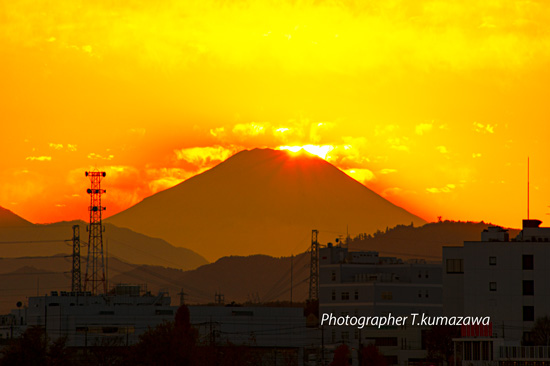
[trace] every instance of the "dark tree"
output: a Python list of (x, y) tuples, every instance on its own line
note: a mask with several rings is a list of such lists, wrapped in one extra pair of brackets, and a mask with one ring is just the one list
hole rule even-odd
[(133, 348), (128, 360), (130, 364), (139, 365), (170, 365), (193, 366), (198, 364), (196, 357), (197, 353), (196, 349), (197, 331), (190, 325), (189, 310), (184, 304), (178, 310), (175, 318), (175, 322), (165, 322), (155, 327), (150, 329), (140, 336), (140, 341)]
[(439, 362), (447, 362), (451, 364), (453, 360), (454, 351), (454, 347), (452, 339), (460, 336), (460, 328), (455, 326), (437, 325), (439, 326), (434, 326), (427, 332), (425, 342), (426, 342), (427, 356), (429, 360)]
[(335, 349), (334, 354), (333, 360), (330, 365), (331, 366), (349, 366), (350, 351), (348, 346), (344, 344), (342, 344)]
[(369, 344), (361, 349), (361, 366), (387, 366), (388, 364), (386, 358), (382, 355), (377, 347), (373, 344)]
[(532, 338), (535, 346), (550, 346), (550, 317), (544, 316), (537, 319), (532, 329)]
[(59, 338), (50, 345), (49, 340), (44, 331), (41, 327), (30, 327), (24, 332), (20, 338), (15, 339), (2, 351), (3, 356), (0, 360), (0, 366), (32, 366), (36, 365), (59, 366), (68, 366), (73, 364), (72, 352), (66, 346), (66, 338)]

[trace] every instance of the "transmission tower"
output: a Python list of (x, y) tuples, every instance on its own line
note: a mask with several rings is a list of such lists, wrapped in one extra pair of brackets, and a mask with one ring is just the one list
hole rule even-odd
[(107, 192), (101, 189), (101, 180), (106, 176), (106, 172), (93, 171), (91, 172), (86, 172), (86, 177), (90, 177), (91, 187), (87, 191), (90, 196), (90, 207), (89, 205), (90, 219), (88, 229), (89, 234), (88, 247), (87, 267), (84, 287), (85, 291), (89, 291), (94, 295), (107, 292), (105, 274), (102, 233), (103, 234), (102, 217), (101, 212), (107, 208), (101, 206), (101, 194)]
[(79, 292), (82, 290), (81, 285), (81, 271), (80, 262), (81, 264), (80, 257), (81, 259), (80, 252), (80, 234), (79, 225), (73, 225), (73, 239), (72, 237), (73, 245), (73, 253), (72, 257), (73, 261), (72, 266), (72, 273), (71, 292)]
[(311, 248), (310, 250), (311, 254), (310, 271), (309, 299), (311, 301), (318, 300), (318, 288), (319, 280), (318, 282), (319, 272), (318, 264), (319, 262), (319, 251), (318, 234), (318, 230), (312, 230)]

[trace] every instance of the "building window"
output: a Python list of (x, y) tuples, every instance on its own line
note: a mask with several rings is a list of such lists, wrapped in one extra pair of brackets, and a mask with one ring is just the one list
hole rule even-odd
[(381, 298), (384, 300), (391, 300), (393, 299), (392, 292), (390, 291), (383, 291), (381, 294)]
[(429, 278), (429, 273), (430, 272), (426, 271), (425, 276), (425, 278)]
[(331, 277), (331, 281), (334, 281), (332, 282), (336, 281), (336, 272), (332, 272)]
[(522, 269), (525, 270), (533, 270), (534, 268), (534, 259), (533, 255), (523, 255), (522, 258)]
[(463, 259), (447, 259), (446, 262), (446, 272), (449, 273), (464, 273), (463, 264)]
[(428, 290), (426, 290), (425, 297), (428, 298), (429, 296)]
[(341, 300), (349, 300), (349, 292), (342, 292), (341, 295)]
[(497, 289), (497, 283), (495, 282), (490, 282), (489, 285), (489, 290), (492, 291), (496, 291)]
[(532, 280), (523, 280), (523, 295), (526, 296), (533, 296), (534, 294), (534, 281)]
[(523, 306), (523, 321), (534, 321), (534, 306)]
[(347, 331), (343, 331), (341, 334), (342, 341), (346, 342), (349, 341), (349, 332)]
[(331, 296), (332, 300), (335, 301), (336, 299), (336, 293), (333, 289)]
[(497, 263), (497, 257), (493, 256), (490, 256), (489, 259), (489, 265), (496, 265)]
[(355, 300), (359, 300), (359, 291), (356, 290), (354, 294), (354, 296)]
[(422, 293), (421, 289), (418, 293), (418, 297), (421, 298), (422, 297)]
[(421, 271), (419, 271), (418, 274), (418, 278), (421, 278)]
[(398, 338), (396, 337), (376, 337), (374, 338), (375, 342), (375, 346), (380, 347), (394, 347), (398, 346)]

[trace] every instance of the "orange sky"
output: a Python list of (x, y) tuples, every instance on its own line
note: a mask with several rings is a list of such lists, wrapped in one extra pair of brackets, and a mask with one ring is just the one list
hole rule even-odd
[(314, 1), (286, 0), (230, 1), (42, 1), (15, 0), (3, 2), (0, 12), (0, 103), (2, 134), (0, 170), (0, 205), (36, 223), (87, 217), (85, 170), (95, 168), (107, 170), (105, 203), (109, 216), (216, 164), (243, 148), (314, 145), (327, 154), (326, 159), (386, 198), (429, 221), (444, 219), (487, 221), (517, 228), (526, 214), (526, 159), (531, 156), (531, 217), (546, 220), (550, 211), (550, 171), (548, 86), (550, 82), (550, 5), (542, 1)]

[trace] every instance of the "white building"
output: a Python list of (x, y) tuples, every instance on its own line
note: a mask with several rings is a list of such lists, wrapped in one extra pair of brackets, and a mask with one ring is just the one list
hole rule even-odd
[[(410, 316), (414, 313), (438, 316), (442, 314), (442, 281), (441, 264), (429, 264), (422, 260), (404, 262), (399, 259), (391, 257), (379, 257), (378, 252), (348, 252), (347, 247), (329, 245), (325, 248), (321, 248), (319, 256), (319, 314), (329, 313), (339, 316), (382, 316), (390, 314), (394, 316)], [(409, 321), (407, 326), (386, 326), (381, 329), (374, 327), (365, 327), (361, 330), (357, 327), (333, 326), (325, 328), (325, 342), (334, 347), (345, 342), (353, 349), (358, 349), (363, 345), (374, 343), (386, 357), (390, 364), (405, 364), (423, 359), (427, 356), (423, 346), (423, 332), (428, 327), (411, 326)], [(357, 363), (357, 352), (352, 353), (354, 365)]]
[(443, 276), (444, 293), (443, 297), (444, 315), (490, 316), (492, 333), (487, 337), (464, 337), (456, 340), (458, 357), (463, 365), (502, 364), (509, 361), (520, 362), (549, 361), (548, 349), (529, 347), (531, 342), (531, 331), (537, 318), (550, 315), (550, 228), (540, 227), (541, 220), (523, 220), (523, 228), (519, 235), (511, 240), (506, 230), (499, 227), (491, 227), (483, 232), (479, 242), (466, 242), (460, 247), (443, 247), (443, 259), (445, 268)]

